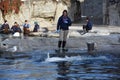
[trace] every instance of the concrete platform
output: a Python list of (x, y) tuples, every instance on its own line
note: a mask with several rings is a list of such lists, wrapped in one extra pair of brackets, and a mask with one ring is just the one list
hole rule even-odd
[[(119, 48), (120, 50), (120, 27), (112, 26), (105, 26), (101, 25), (103, 26), (94, 26), (92, 30), (91, 32), (90, 30), (90, 32), (83, 35), (80, 34), (80, 31), (82, 31), (82, 26), (71, 26), (70, 29), (69, 36), (68, 38), (66, 47), (69, 49), (73, 49), (74, 52), (74, 49), (81, 50), (86, 50), (87, 52), (87, 42), (93, 42), (97, 45), (95, 47), (98, 53), (100, 52), (103, 53), (117, 53), (115, 52), (119, 53), (120, 52)], [(57, 47), (58, 39), (59, 41), (58, 36), (59, 34), (58, 33), (54, 33), (54, 31), (53, 31), (46, 33), (48, 36), (44, 37), (37, 36), (31, 37), (30, 36), (26, 38), (16, 38), (8, 37), (3, 40), (2, 39), (3, 38), (5, 37), (1, 37), (1, 45), (0, 47), (2, 48), (2, 44), (4, 44), (8, 45), (8, 49), (9, 48), (13, 46), (17, 46), (17, 52), (24, 52), (38, 50), (44, 51), (51, 50), (55, 50)], [(54, 36), (49, 36), (50, 35), (52, 34)]]

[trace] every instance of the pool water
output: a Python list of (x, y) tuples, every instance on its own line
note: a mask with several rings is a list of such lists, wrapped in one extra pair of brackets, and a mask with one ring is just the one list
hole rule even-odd
[[(45, 51), (46, 52), (36, 51), (32, 51), (34, 52), (20, 53), (15, 54), (18, 55), (28, 55), (31, 57), (23, 57), (11, 59), (7, 58), (0, 58), (0, 80), (119, 80), (120, 78), (120, 61), (119, 54), (115, 55), (117, 54), (99, 54), (93, 55), (95, 56), (88, 54), (81, 54), (77, 56), (71, 56), (65, 55), (65, 57), (58, 57), (52, 56), (54, 57), (49, 57), (47, 56), (52, 54), (52, 52), (49, 53)], [(57, 54), (56, 52), (55, 54)], [(72, 54), (74, 54), (73, 52)]]

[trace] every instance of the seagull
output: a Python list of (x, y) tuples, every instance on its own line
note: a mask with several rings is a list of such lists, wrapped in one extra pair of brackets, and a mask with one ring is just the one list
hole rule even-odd
[(16, 52), (17, 50), (17, 46), (13, 46), (12, 48), (8, 48), (6, 51), (12, 52)]

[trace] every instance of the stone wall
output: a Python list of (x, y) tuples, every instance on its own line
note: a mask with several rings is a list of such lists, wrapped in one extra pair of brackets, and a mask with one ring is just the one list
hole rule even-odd
[(0, 22), (3, 23), (2, 12), (0, 10)]
[[(68, 10), (68, 13), (72, 21), (79, 21), (83, 16), (82, 20), (85, 16), (90, 16), (94, 24), (107, 24), (119, 26), (120, 24), (120, 4), (110, 5), (109, 6), (107, 5), (109, 0), (25, 0), (20, 8), (20, 12), (17, 14), (14, 13), (14, 10), (12, 13), (8, 13), (5, 17), (5, 19), (7, 19), (11, 27), (16, 20), (21, 26), (27, 18), (33, 29), (34, 21), (37, 21), (40, 25), (42, 27), (52, 27), (54, 23), (56, 25), (58, 18), (62, 15), (62, 11), (65, 9)], [(1, 10), (0, 13), (0, 23), (3, 23), (3, 20)]]
[(81, 6), (80, 1), (76, 0), (71, 0), (71, 4), (72, 3), (69, 9), (69, 15), (73, 22), (74, 21), (75, 22), (81, 19)]
[(73, 22), (76, 19), (74, 19), (76, 15), (76, 13), (80, 13), (80, 8), (77, 7), (81, 5), (80, 4), (76, 4), (77, 1), (77, 3), (80, 1), (74, 0), (27, 0), (25, 1), (24, 1), (20, 9), (20, 10), (19, 14), (15, 14), (13, 10), (13, 12), (6, 15), (5, 18), (6, 19), (7, 19), (9, 24), (11, 25), (16, 21), (20, 24), (22, 25), (26, 19), (30, 22), (31, 26), (33, 26), (34, 21), (37, 21), (40, 25), (42, 27), (49, 27), (53, 25), (51, 24), (56, 24), (59, 17), (61, 16), (64, 9), (68, 10), (70, 18), (71, 18)]

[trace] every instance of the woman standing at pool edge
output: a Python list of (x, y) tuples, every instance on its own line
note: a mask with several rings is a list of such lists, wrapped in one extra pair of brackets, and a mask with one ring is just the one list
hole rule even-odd
[(59, 17), (57, 25), (57, 31), (60, 30), (59, 36), (58, 47), (59, 51), (62, 45), (62, 49), (64, 52), (65, 49), (67, 36), (69, 31), (69, 26), (71, 26), (71, 22), (72, 24), (70, 17), (69, 19), (68, 14), (67, 10), (64, 10), (62, 16)]

